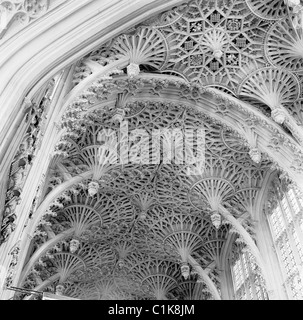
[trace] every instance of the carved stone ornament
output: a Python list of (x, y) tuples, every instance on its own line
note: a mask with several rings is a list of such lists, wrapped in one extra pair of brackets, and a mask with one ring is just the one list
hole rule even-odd
[(269, 148), (277, 152), (279, 152), (285, 143), (285, 138), (282, 136), (273, 135), (268, 146), (268, 148)]
[(272, 109), (271, 115), (274, 121), (278, 123), (278, 124), (282, 124), (285, 120), (286, 116), (285, 118), (285, 113), (281, 107), (279, 107), (277, 108), (273, 110)]
[(303, 173), (303, 157), (302, 153), (297, 153), (299, 154), (296, 154), (291, 166), (292, 169), (294, 170), (298, 173)]
[(94, 196), (98, 191), (99, 187), (99, 183), (96, 181), (91, 181), (88, 185), (88, 191), (90, 196)]
[(11, 258), (11, 259), (8, 271), (7, 276), (5, 280), (5, 284), (4, 284), (6, 288), (11, 286), (13, 282), (15, 274), (15, 269), (17, 265), (19, 257), (20, 249), (19, 245), (21, 244), (19, 243), (18, 243), (14, 245), (10, 252)]
[(56, 287), (56, 292), (54, 292), (58, 295), (63, 295), (65, 288), (66, 287), (62, 284), (58, 284)]
[(217, 229), (220, 227), (221, 223), (221, 216), (219, 212), (215, 212), (211, 214), (211, 221), (212, 223), (215, 227)]
[(130, 63), (127, 67), (127, 73), (130, 78), (132, 78), (139, 75), (140, 71), (140, 68), (138, 64), (134, 63)]
[(119, 268), (123, 268), (125, 265), (124, 259), (123, 258), (119, 258), (118, 262), (117, 263), (117, 264)]
[(139, 216), (139, 217), (141, 220), (145, 220), (147, 216), (147, 214), (146, 210), (143, 210), (143, 212), (142, 210)]
[(17, 23), (24, 26), (28, 24), (42, 15), (47, 11), (49, 6), (50, 0), (0, 0), (0, 39), (2, 38), (13, 23)]
[(251, 158), (254, 162), (258, 164), (259, 162), (260, 164), (261, 158), (261, 152), (256, 148), (251, 148), (249, 152), (249, 154)]
[(70, 242), (70, 251), (71, 253), (75, 253), (78, 249), (80, 245), (80, 241), (77, 239), (72, 239)]
[(119, 123), (123, 121), (125, 116), (125, 109), (123, 108), (116, 108), (114, 111), (112, 118), (113, 123), (114, 122), (118, 122)]
[(189, 278), (190, 274), (190, 268), (188, 264), (188, 263), (185, 262), (181, 264), (181, 273), (185, 280), (187, 280)]

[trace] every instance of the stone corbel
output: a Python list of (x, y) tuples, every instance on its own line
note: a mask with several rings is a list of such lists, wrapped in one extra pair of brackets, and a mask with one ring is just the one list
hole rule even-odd
[(282, 105), (280, 105), (273, 109), (272, 108), (271, 115), (272, 117), (275, 122), (279, 124), (283, 124), (285, 120), (287, 115), (285, 110), (284, 109)]
[(272, 119), (278, 124), (283, 124), (288, 127), (288, 128), (292, 133), (293, 136), (301, 143), (303, 143), (303, 132), (302, 128), (298, 125), (292, 115), (291, 116), (283, 105), (280, 105), (271, 110), (271, 115)]
[(249, 155), (252, 160), (256, 163), (260, 163), (261, 159), (261, 153), (258, 148), (258, 136), (252, 127), (240, 125), (241, 124), (237, 123), (237, 126), (239, 130), (246, 139), (248, 143), (250, 151), (249, 150)]
[(127, 67), (127, 73), (128, 75), (131, 79), (139, 75), (140, 71), (140, 68), (138, 64), (131, 62), (133, 63), (130, 63)]

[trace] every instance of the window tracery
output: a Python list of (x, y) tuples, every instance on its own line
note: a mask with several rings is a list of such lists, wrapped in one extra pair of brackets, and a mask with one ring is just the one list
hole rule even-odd
[(288, 20), (282, 20), (277, 22), (272, 26), (267, 35), (265, 50), (266, 50), (266, 54), (269, 60), (274, 66), (279, 67), (285, 68), (294, 72), (298, 72), (302, 71), (302, 45), (303, 41), (302, 37), (302, 33), (296, 32), (293, 29)]
[(290, 299), (301, 300), (303, 296), (302, 273), (303, 254), (302, 241), (303, 234), (302, 223), (302, 196), (297, 189), (290, 186), (286, 189), (280, 184), (276, 183), (273, 187), (276, 194), (276, 200), (275, 205), (268, 216), (268, 220), (272, 231), (272, 235), (274, 242), (274, 246), (280, 261), (282, 270), (284, 285)]
[(268, 300), (268, 295), (266, 291), (263, 278), (258, 267), (255, 262), (254, 257), (247, 251), (243, 245), (238, 245), (233, 252), (234, 256), (233, 263), (231, 267), (234, 286), (235, 292), (235, 300)]

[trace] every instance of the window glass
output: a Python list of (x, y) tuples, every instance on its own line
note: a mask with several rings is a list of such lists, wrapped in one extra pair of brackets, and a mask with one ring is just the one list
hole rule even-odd
[(300, 213), (303, 203), (301, 194), (296, 189), (290, 189), (279, 202), (277, 206), (270, 215), (268, 219), (274, 233), (272, 234), (279, 259), (282, 263), (281, 267), (284, 275), (284, 284), (287, 288), (290, 295), (289, 299), (297, 299), (301, 300), (303, 297), (302, 278), (301, 265), (303, 262), (303, 250), (301, 241), (302, 237), (303, 223), (302, 218), (300, 218)]

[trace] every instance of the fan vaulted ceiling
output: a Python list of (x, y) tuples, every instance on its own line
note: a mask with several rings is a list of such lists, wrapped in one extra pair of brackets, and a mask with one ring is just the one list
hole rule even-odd
[[(66, 190), (51, 204), (37, 227), (27, 263), (22, 273), (22, 286), (39, 291), (53, 291), (61, 286), (64, 295), (80, 299), (221, 299), (220, 275), (234, 257), (239, 247), (248, 246), (262, 273), (263, 270), (256, 249), (253, 227), (257, 219), (256, 204), (263, 196), (263, 186), (276, 168), (273, 159), (259, 148), (263, 130), (270, 132), (269, 141), (277, 133), (291, 144), (301, 141), (301, 111), (302, 35), (292, 29), (289, 10), (283, 1), (225, 0), (195, 0), (151, 18), (98, 48), (78, 61), (74, 69), (70, 95), (64, 101), (65, 108), (60, 122), (61, 138), (56, 147), (56, 154), (49, 169), (44, 191), (46, 195), (63, 182), (89, 172), (90, 177)], [(285, 110), (297, 117), (298, 122), (294, 124), (285, 121)], [(193, 134), (191, 140), (185, 139), (189, 133)], [(31, 300), (34, 296), (21, 297)]]

